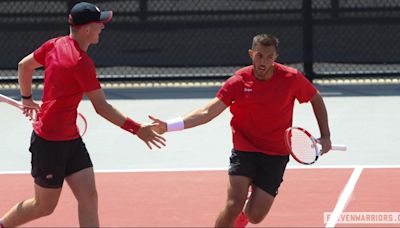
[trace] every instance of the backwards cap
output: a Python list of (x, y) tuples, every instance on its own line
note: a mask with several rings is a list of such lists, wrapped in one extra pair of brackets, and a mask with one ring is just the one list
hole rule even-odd
[(112, 11), (100, 11), (100, 9), (95, 5), (91, 3), (85, 2), (80, 2), (73, 6), (70, 12), (69, 19), (69, 23), (73, 26), (77, 25), (81, 25), (93, 22), (107, 23), (111, 20), (113, 15)]

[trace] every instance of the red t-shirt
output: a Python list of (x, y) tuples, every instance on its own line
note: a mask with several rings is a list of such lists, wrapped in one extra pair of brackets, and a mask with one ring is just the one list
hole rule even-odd
[(45, 139), (53, 141), (61, 141), (74, 139), (79, 137), (79, 131), (76, 123), (78, 106), (82, 98), (84, 93), (101, 88), (100, 84), (96, 77), (96, 72), (94, 63), (86, 53), (80, 49), (79, 44), (69, 36), (64, 36), (49, 40), (36, 50), (34, 52), (34, 57), (36, 61), (43, 65), (45, 69), (44, 88), (42, 100), (41, 111), (37, 114), (38, 119), (34, 122), (33, 127), (36, 134)]
[(296, 69), (276, 63), (274, 63), (275, 70), (273, 76), (267, 81), (257, 80), (253, 74), (253, 66), (247, 66), (237, 71), (234, 76), (228, 79), (217, 93), (217, 97), (228, 106), (230, 106), (230, 110), (233, 115), (231, 122), (234, 149), (250, 152), (259, 152), (271, 155), (286, 155), (289, 153), (285, 147), (284, 136), (285, 130), (292, 125), (292, 118), (295, 98), (301, 103), (308, 102), (317, 92), (316, 88)]

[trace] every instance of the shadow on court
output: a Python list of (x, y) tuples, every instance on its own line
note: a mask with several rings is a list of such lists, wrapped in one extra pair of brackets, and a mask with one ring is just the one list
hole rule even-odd
[[(167, 87), (161, 88), (141, 88), (119, 89), (106, 89), (107, 98), (112, 99), (178, 99), (209, 98), (214, 98), (219, 89), (219, 86), (214, 86), (212, 87), (175, 87), (171, 88)], [(397, 85), (390, 85), (316, 85), (316, 86), (323, 96), (331, 96), (335, 97), (340, 96), (400, 96), (400, 87)]]
[[(135, 88), (104, 88), (108, 100), (109, 99), (184, 99), (207, 98), (214, 98), (220, 87), (221, 86), (191, 87), (183, 87), (157, 87)], [(396, 84), (377, 84), (359, 85), (355, 84), (347, 85), (320, 85), (316, 84), (316, 86), (323, 96), (328, 97), (345, 97), (368, 96), (400, 96), (400, 86)], [(19, 90), (0, 90), (0, 93), (14, 98), (19, 99)], [(42, 91), (40, 90), (34, 90), (34, 97), (38, 98), (41, 97)]]

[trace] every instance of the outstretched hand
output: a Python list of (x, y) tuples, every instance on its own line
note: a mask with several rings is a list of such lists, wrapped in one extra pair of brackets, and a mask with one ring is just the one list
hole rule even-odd
[(23, 107), (22, 106), (23, 113), (25, 116), (29, 118), (29, 120), (36, 120), (36, 115), (40, 110), (40, 105), (32, 100), (33, 99), (22, 99), (22, 103)]
[(144, 141), (149, 148), (152, 149), (152, 145), (157, 146), (155, 147), (161, 148), (162, 146), (166, 146), (165, 142), (166, 142), (165, 138), (164, 138), (155, 131), (152, 128), (159, 124), (157, 123), (154, 123), (150, 124), (142, 124), (140, 128), (137, 133), (137, 136), (143, 141)]
[(148, 117), (152, 120), (154, 125), (153, 124), (152, 130), (158, 133), (159, 134), (165, 134), (163, 133), (167, 132), (167, 126), (166, 122), (159, 119), (153, 116), (149, 115)]

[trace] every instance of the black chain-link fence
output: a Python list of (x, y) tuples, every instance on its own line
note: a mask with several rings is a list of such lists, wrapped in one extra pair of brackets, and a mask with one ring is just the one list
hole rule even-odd
[[(94, 60), (98, 68), (98, 73), (103, 80), (137, 79), (207, 79), (227, 77), (240, 67), (251, 63), (247, 53), (254, 35), (261, 33), (272, 33), (280, 39), (279, 62), (291, 65), (306, 73), (309, 78), (343, 76), (365, 76), (400, 75), (400, 49), (398, 43), (400, 39), (400, 0), (130, 0), (108, 1), (92, 1), (102, 10), (113, 10), (114, 16), (101, 35), (101, 43), (89, 49), (89, 54)], [(0, 79), (15, 80), (18, 61), (51, 37), (69, 34), (69, 29), (67, 21), (69, 9), (78, 1), (42, 0), (12, 0), (0, 2), (0, 75)], [(41, 77), (42, 71), (36, 71), (37, 76)]]

